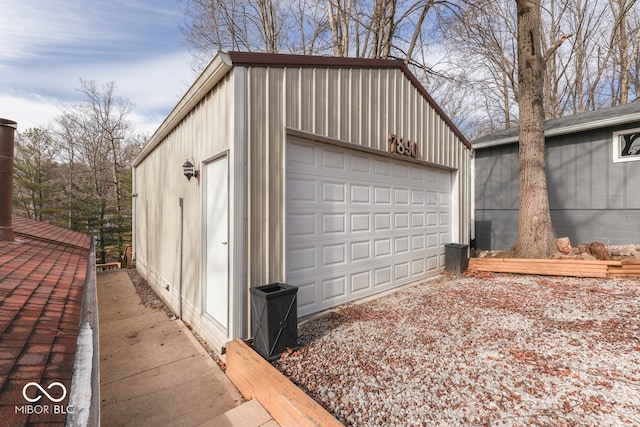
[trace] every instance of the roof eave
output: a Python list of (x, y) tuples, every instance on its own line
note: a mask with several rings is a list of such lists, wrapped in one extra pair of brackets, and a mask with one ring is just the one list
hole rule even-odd
[(401, 59), (362, 58), (325, 56), (314, 56), (283, 54), (274, 54), (251, 52), (229, 52), (229, 56), (234, 66), (264, 66), (287, 67), (326, 67), (361, 68), (400, 69), (412, 84), (427, 101), (441, 118), (453, 131), (467, 149), (472, 149), (471, 144), (450, 118), (430, 95), (424, 87)]
[(204, 96), (219, 82), (220, 82), (233, 66), (229, 55), (219, 51), (187, 91), (169, 114), (150, 138), (147, 143), (133, 161), (132, 166), (137, 167), (148, 154), (156, 148), (163, 140), (187, 115)]
[[(568, 134), (581, 132), (596, 129), (615, 126), (632, 122), (640, 121), (640, 113), (634, 113), (616, 117), (593, 121), (588, 123), (584, 123), (560, 127), (545, 131), (545, 138)], [(516, 135), (489, 141), (477, 143), (472, 143), (472, 145), (475, 150), (488, 148), (513, 143), (517, 143), (519, 140), (519, 135)]]

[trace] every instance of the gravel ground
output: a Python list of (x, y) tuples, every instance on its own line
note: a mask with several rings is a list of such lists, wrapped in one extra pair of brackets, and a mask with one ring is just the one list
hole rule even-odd
[(584, 279), (485, 274), (481, 276), (459, 278), (442, 275), (438, 279), (403, 289), (374, 300), (347, 305), (299, 325), (300, 348), (275, 362), (277, 368), (347, 426), (640, 426), (640, 279)]

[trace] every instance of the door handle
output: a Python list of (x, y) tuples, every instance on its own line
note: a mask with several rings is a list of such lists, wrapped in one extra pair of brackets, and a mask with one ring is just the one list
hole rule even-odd
[(225, 241), (220, 243), (223, 245), (227, 245), (229, 243)]

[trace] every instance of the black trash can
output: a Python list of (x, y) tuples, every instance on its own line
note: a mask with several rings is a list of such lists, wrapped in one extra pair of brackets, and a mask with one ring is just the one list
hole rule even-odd
[(278, 359), (287, 348), (294, 349), (298, 348), (297, 337), (297, 287), (284, 283), (273, 283), (266, 285), (250, 288), (251, 298), (252, 329), (254, 334), (253, 347), (261, 356), (270, 361)]
[(459, 275), (463, 274), (467, 267), (468, 261), (468, 245), (462, 244), (451, 243), (445, 245), (445, 259), (446, 257), (445, 271)]

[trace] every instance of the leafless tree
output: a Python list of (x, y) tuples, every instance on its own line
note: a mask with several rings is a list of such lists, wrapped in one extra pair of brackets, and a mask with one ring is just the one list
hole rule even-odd
[(62, 156), (67, 166), (67, 190), (70, 227), (94, 234), (98, 237), (97, 252), (102, 262), (106, 261), (106, 248), (108, 237), (112, 235), (113, 243), (121, 253), (124, 249), (124, 236), (129, 230), (126, 219), (130, 220), (130, 178), (129, 167), (133, 152), (130, 148), (137, 142), (133, 136), (128, 117), (134, 106), (127, 100), (116, 96), (115, 83), (111, 82), (99, 89), (94, 81), (80, 80), (83, 100), (74, 107), (66, 111), (56, 120), (55, 135), (63, 151)]

